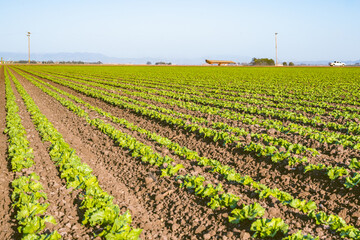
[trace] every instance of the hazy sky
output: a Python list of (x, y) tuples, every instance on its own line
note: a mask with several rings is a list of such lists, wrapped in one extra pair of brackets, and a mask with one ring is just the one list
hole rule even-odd
[(45, 1), (33, 0), (0, 0), (0, 14), (2, 22), (0, 30), (0, 52), (27, 52), (27, 31), (32, 32), (31, 39), (32, 52), (41, 53), (72, 52), (94, 52), (116, 57), (144, 57), (195, 58), (207, 56), (222, 57), (275, 57), (274, 42), (274, 33), (278, 31), (278, 54), (280, 60), (290, 61), (335, 59), (340, 60), (360, 60), (360, 0), (319, 0), (315, 1), (305, 0), (298, 1), (262, 0), (245, 1), (237, 0), (134, 0), (130, 1), (114, 0), (61, 0), (49, 0)]

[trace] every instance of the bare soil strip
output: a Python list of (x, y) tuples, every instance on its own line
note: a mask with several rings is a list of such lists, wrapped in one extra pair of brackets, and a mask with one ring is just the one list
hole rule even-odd
[[(270, 200), (266, 200), (262, 203), (270, 209), (268, 217), (282, 217), (290, 221), (290, 226), (296, 229), (300, 228), (305, 230), (305, 232), (310, 233), (314, 235), (322, 235), (325, 237), (330, 237), (334, 239), (338, 238), (320, 227), (317, 227), (315, 233), (313, 228), (309, 227), (312, 222), (307, 219), (306, 221), (306, 216), (301, 216), (301, 214), (295, 212), (291, 209), (279, 205), (279, 203), (273, 202)], [(196, 172), (207, 177), (216, 182), (221, 182), (222, 178), (218, 179), (214, 178), (213, 174), (209, 174), (205, 172), (200, 168), (196, 167), (192, 167), (191, 170), (193, 173)], [(250, 197), (250, 201), (254, 201), (254, 197), (257, 196), (248, 192), (249, 196), (243, 195), (242, 197), (245, 199)], [(142, 139), (142, 141), (149, 145), (153, 145), (153, 147), (159, 151), (161, 151), (159, 147), (145, 141), (149, 140)], [(236, 187), (232, 186), (227, 186), (230, 188), (236, 193), (239, 192), (239, 186)], [(137, 191), (141, 190), (138, 185), (134, 186)], [(103, 153), (110, 155), (114, 151), (108, 152), (108, 151)], [(225, 213), (223, 219), (226, 223), (226, 215)], [(161, 212), (165, 210), (158, 207)], [(149, 124), (149, 122), (145, 120), (145, 124)], [(175, 185), (174, 191), (178, 191)], [(91, 133), (88, 137), (92, 138)], [(136, 136), (137, 138), (141, 138), (141, 136)], [(101, 165), (101, 162), (97, 163)], [(154, 174), (152, 177), (156, 177)], [(163, 148), (162, 151), (165, 151)], [(156, 201), (156, 195), (155, 198)], [(159, 131), (162, 132), (164, 131)], [(170, 155), (172, 154), (167, 154)], [(146, 183), (146, 178), (145, 181)], [(180, 194), (182, 193), (177, 193)]]
[[(204, 204), (197, 204), (198, 200), (195, 196), (179, 188), (177, 183), (163, 178), (158, 178), (158, 169), (142, 164), (131, 156), (125, 151), (114, 145), (113, 141), (92, 127), (62, 106), (54, 99), (50, 97), (21, 77), (16, 75), (21, 83), (41, 110), (54, 125), (64, 138), (75, 150), (85, 163), (89, 164), (103, 189), (115, 197), (117, 205), (130, 209), (136, 227), (144, 228), (143, 239), (150, 239), (188, 239), (192, 236), (207, 234), (211, 236), (226, 236), (231, 230), (227, 231), (226, 218), (221, 218)], [(195, 233), (202, 224), (209, 227), (204, 229)], [(235, 229), (233, 234), (239, 235), (240, 231)]]
[[(246, 104), (244, 105), (250, 106), (254, 106), (260, 109), (266, 107), (264, 108), (274, 109), (282, 111), (284, 110), (296, 113), (297, 114), (301, 114), (308, 118), (313, 118), (315, 114), (301, 111), (292, 111), (292, 109), (286, 109), (273, 107), (264, 105), (252, 104)], [(315, 128), (319, 130), (323, 130), (325, 128), (322, 126), (314, 126), (310, 124), (306, 123), (299, 122), (291, 120), (284, 119), (274, 116), (267, 116), (267, 118), (277, 119), (284, 122), (284, 125), (287, 125), (291, 123), (296, 123), (301, 124), (305, 126), (309, 126)], [(347, 120), (345, 119), (339, 120), (340, 122), (332, 116), (330, 115), (324, 115), (326, 116), (320, 115), (321, 119), (326, 122), (334, 122), (343, 123), (345, 124)], [(162, 103), (160, 103), (156, 101), (148, 100), (139, 97), (133, 96), (131, 96), (133, 98), (142, 101), (147, 101), (151, 102), (156, 105), (160, 106), (164, 105), (164, 107), (168, 104)], [(241, 110), (231, 107), (224, 107), (230, 110), (241, 114), (242, 112)], [(265, 118), (262, 114), (255, 113), (251, 114), (253, 115), (260, 119), (264, 119)], [(173, 99), (173, 98), (163, 95), (155, 94), (151, 93), (150, 95), (163, 97), (167, 99)], [(78, 82), (82, 80), (63, 78), (76, 83), (80, 83), (80, 82)], [(90, 82), (87, 83), (81, 83), (87, 86), (93, 87)], [(208, 104), (202, 104), (204, 105), (208, 105), (217, 108), (216, 105), (210, 103)], [(134, 90), (126, 89), (127, 90), (135, 92), (139, 92), (138, 90)], [(120, 87), (115, 87), (115, 86), (112, 88), (117, 89), (123, 89)], [(103, 89), (99, 87), (95, 87), (93, 88), (99, 89)], [(127, 94), (123, 94), (123, 95), (128, 96)], [(218, 100), (221, 101), (225, 101), (223, 100)], [(334, 132), (338, 132), (336, 131), (334, 130)]]
[(70, 189), (66, 189), (65, 181), (61, 179), (54, 163), (50, 158), (47, 149), (49, 147), (47, 143), (43, 143), (40, 136), (32, 122), (30, 115), (27, 111), (21, 97), (13, 84), (13, 90), (17, 100), (16, 100), (19, 107), (19, 113), (22, 118), (22, 123), (27, 132), (28, 136), (27, 137), (30, 143), (30, 147), (34, 150), (34, 160), (35, 164), (30, 168), (25, 171), (28, 172), (34, 172), (40, 176), (40, 181), (44, 187), (44, 191), (48, 197), (47, 202), (50, 204), (47, 210), (48, 214), (53, 215), (58, 223), (54, 228), (49, 230), (57, 230), (62, 235), (63, 239), (74, 239), (78, 238), (87, 239), (91, 239), (93, 235), (91, 231), (83, 226), (80, 222), (81, 220), (78, 215), (77, 205), (81, 202), (77, 197), (78, 191), (73, 191)]
[[(305, 146), (314, 148), (318, 150), (321, 154), (315, 158), (310, 155), (308, 157), (311, 163), (315, 164), (322, 163), (328, 165), (335, 165), (343, 166), (344, 164), (349, 165), (350, 161), (353, 157), (359, 156), (360, 150), (348, 149), (344, 150), (342, 146), (333, 144), (333, 145), (322, 144), (317, 141), (313, 139), (308, 139), (305, 137), (299, 135), (289, 134), (282, 133), (273, 129), (271, 130), (267, 130), (263, 127), (259, 126), (244, 124), (238, 121), (227, 119), (217, 115), (209, 114), (202, 113), (197, 111), (193, 111), (175, 106), (171, 106), (168, 104), (142, 98), (136, 96), (132, 96), (118, 92), (118, 94), (138, 100), (150, 104), (170, 109), (184, 114), (188, 114), (192, 115), (196, 117), (201, 117), (206, 119), (210, 122), (223, 122), (233, 127), (243, 128), (247, 131), (253, 133), (258, 133), (271, 132), (269, 134), (286, 140), (291, 143), (299, 143)], [(285, 126), (293, 122), (287, 120), (283, 120)], [(261, 115), (256, 116), (260, 119), (265, 119), (265, 117)], [(93, 88), (98, 89), (98, 86)], [(75, 82), (77, 81), (71, 80), (69, 80)], [(105, 89), (101, 90), (109, 91)]]
[(44, 80), (59, 88), (83, 99), (93, 105), (110, 112), (116, 116), (124, 118), (130, 122), (132, 122), (145, 129), (155, 132), (195, 151), (204, 156), (218, 160), (235, 168), (236, 170), (244, 175), (248, 175), (255, 179), (267, 184), (270, 187), (274, 188), (276, 187), (291, 194), (296, 197), (303, 199), (315, 201), (319, 206), (323, 207), (319, 210), (337, 214), (345, 219), (349, 223), (353, 224), (357, 227), (360, 227), (360, 222), (358, 218), (359, 188), (348, 190), (336, 181), (331, 181), (325, 176), (317, 176), (316, 172), (306, 174), (300, 169), (296, 172), (288, 170), (276, 164), (272, 164), (270, 160), (263, 159), (256, 156), (230, 149), (199, 138), (178, 128), (170, 127), (162, 123), (135, 114), (128, 110), (114, 107), (107, 104), (98, 99), (91, 98), (55, 83)]

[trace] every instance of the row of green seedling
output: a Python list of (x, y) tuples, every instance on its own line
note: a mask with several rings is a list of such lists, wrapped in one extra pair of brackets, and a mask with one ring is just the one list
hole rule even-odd
[[(156, 153), (148, 146), (138, 141), (134, 138), (114, 128), (112, 125), (105, 123), (101, 120), (96, 118), (91, 120), (86, 119), (90, 124), (96, 127), (101, 131), (113, 139), (121, 147), (129, 150), (132, 156), (152, 165), (163, 166), (167, 166), (161, 170), (162, 172), (162, 177), (167, 176), (175, 176), (176, 174), (183, 166), (180, 164), (175, 165), (172, 159), (167, 156), (163, 157), (157, 153)], [(229, 217), (229, 221), (233, 223), (237, 223), (244, 220), (253, 220), (255, 217), (264, 215), (264, 210), (260, 205), (256, 203), (252, 205), (245, 205), (240, 209), (235, 209), (240, 198), (232, 194), (224, 193), (219, 193), (224, 191), (221, 185), (218, 185), (215, 189), (210, 183), (204, 188), (197, 186), (195, 192), (196, 194), (209, 199), (208, 206), (213, 209), (222, 208), (227, 208), (234, 209), (232, 212), (233, 216)], [(269, 237), (274, 237), (279, 231), (286, 234), (288, 230), (288, 225), (286, 225), (282, 219), (276, 218), (272, 219), (259, 219), (254, 222), (251, 227), (251, 231), (255, 232), (253, 236), (262, 238)], [(64, 106), (73, 111), (76, 115), (86, 118), (88, 115), (80, 108), (68, 100), (45, 88), (38, 84), (35, 84), (42, 90), (59, 101)], [(188, 176), (177, 176), (177, 179), (181, 179), (185, 185), (180, 185), (191, 189), (191, 183), (199, 183), (199, 178), (201, 182), (201, 187), (206, 178), (201, 177)], [(292, 235), (285, 239), (291, 239)]]
[[(233, 92), (223, 91), (226, 89), (215, 89), (211, 87), (202, 86), (198, 84), (194, 85), (177, 83), (176, 80), (172, 80), (167, 83), (161, 80), (152, 79), (148, 80), (146, 79), (141, 80), (136, 77), (124, 78), (122, 76), (120, 80), (118, 77), (109, 75), (104, 72), (100, 75), (92, 74), (86, 72), (86, 76), (89, 76), (98, 79), (102, 79), (106, 78), (107, 82), (116, 83), (120, 81), (133, 85), (137, 83), (143, 86), (155, 86), (158, 88), (167, 90), (178, 91), (181, 93), (204, 95), (211, 97), (213, 93), (214, 94), (221, 92), (221, 96), (225, 95), (234, 96), (242, 96), (247, 94), (249, 98), (256, 98), (267, 101), (280, 102), (285, 102), (298, 105), (307, 105), (330, 109), (332, 109), (335, 107), (341, 110), (345, 110), (352, 111), (353, 108), (356, 112), (360, 109), (348, 107), (344, 107), (340, 105), (331, 105), (326, 102), (318, 102), (305, 101), (302, 99), (295, 99), (288, 96), (283, 97), (276, 95), (268, 96), (259, 94), (259, 88), (255, 87), (256, 91), (250, 91), (242, 86), (237, 87), (237, 91)], [(64, 72), (59, 73), (59, 69), (55, 69), (56, 72), (50, 71), (53, 75), (54, 73), (63, 75), (64, 76), (74, 76), (75, 74), (72, 71), (71, 75), (63, 73)], [(268, 94), (269, 92), (268, 86), (263, 93)], [(84, 76), (85, 72), (80, 74), (82, 75), (76, 74), (80, 78)]]
[[(210, 98), (206, 98), (192, 95), (175, 95), (176, 99), (184, 100), (222, 108), (226, 108), (235, 109), (238, 111), (254, 114), (269, 116), (275, 117), (281, 119), (286, 119), (291, 121), (309, 124), (316, 126), (320, 124), (323, 128), (327, 128), (335, 130), (346, 130), (352, 133), (360, 133), (360, 125), (354, 122), (349, 122), (344, 125), (342, 124), (331, 122), (323, 122), (319, 116), (310, 119), (302, 114), (298, 113), (290, 112), (286, 110), (270, 109), (265, 107), (261, 109), (255, 106), (248, 107), (244, 104), (236, 102), (223, 101)], [(173, 93), (167, 96), (174, 97)], [(321, 116), (321, 112), (318, 108), (319, 113)], [(255, 105), (260, 103), (254, 102)], [(151, 91), (157, 91), (156, 89)], [(287, 106), (283, 106), (284, 109)]]
[[(28, 240), (33, 239), (41, 239), (56, 240), (62, 238), (56, 230), (48, 234), (40, 234), (44, 231), (46, 222), (56, 224), (54, 217), (50, 215), (46, 215), (46, 211), (49, 205), (48, 203), (44, 203), (48, 196), (42, 191), (43, 187), (39, 180), (39, 176), (34, 173), (31, 173), (27, 176), (23, 175), (13, 180), (11, 184), (13, 190), (11, 195), (12, 205), (16, 213), (15, 216), (19, 226), (17, 229), (20, 234), (22, 239)], [(5, 78), (6, 116), (6, 127), (4, 132), (8, 135), (8, 160), (10, 161), (12, 171), (17, 172), (22, 172), (22, 170), (31, 167), (34, 163), (33, 149), (30, 146), (26, 136), (26, 132), (18, 113), (19, 109), (6, 69), (4, 68)]]
[[(325, 142), (328, 144), (333, 144), (342, 145), (345, 147), (350, 147), (356, 149), (360, 149), (360, 136), (351, 135), (347, 135), (339, 133), (334, 132), (320, 131), (315, 129), (311, 127), (301, 126), (297, 124), (292, 123), (287, 126), (283, 126), (282, 122), (275, 120), (269, 120), (271, 119), (263, 120), (259, 119), (253, 116), (255, 115), (242, 114), (232, 111), (225, 109), (221, 109), (208, 106), (199, 105), (192, 103), (172, 100), (171, 106), (174, 104), (180, 107), (188, 109), (194, 111), (199, 111), (208, 114), (213, 114), (218, 115), (224, 118), (234, 120), (240, 121), (246, 124), (253, 125), (257, 124), (264, 127), (268, 129), (273, 128), (285, 134), (290, 133), (294, 133), (299, 134), (306, 137), (310, 139), (314, 139), (321, 143)], [(181, 115), (174, 111), (164, 110), (163, 108), (148, 106), (149, 107), (153, 107), (153, 109), (170, 114), (174, 114), (175, 116), (184, 117), (193, 121), (198, 121), (202, 123), (207, 123), (205, 119), (189, 117), (189, 115)], [(139, 104), (144, 106), (144, 103), (127, 98), (122, 98), (122, 100), (135, 102), (135, 104)], [(59, 79), (50, 78), (47, 76), (50, 80), (59, 81)], [(156, 97), (151, 99), (157, 101), (159, 100)], [(105, 94), (111, 95), (112, 94), (102, 92)], [(46, 78), (46, 75), (41, 75), (41, 76)]]
[(131, 221), (131, 216), (128, 211), (120, 215), (120, 210), (119, 206), (113, 203), (113, 197), (101, 189), (96, 177), (92, 173), (92, 169), (87, 165), (81, 162), (81, 159), (76, 155), (75, 150), (70, 147), (65, 141), (62, 136), (54, 127), (48, 119), (41, 112), (35, 103), (11, 72), (10, 72), (16, 87), (23, 99), (28, 111), (31, 115), (32, 120), (41, 136), (42, 140), (51, 143), (49, 154), (51, 158), (58, 167), (62, 178), (66, 180), (67, 187), (82, 190), (81, 199), (81, 209), (85, 210), (82, 222), (85, 225), (89, 225), (100, 230), (98, 235), (107, 239), (137, 239), (141, 233), (142, 229), (133, 229), (130, 227)]
[[(104, 96), (101, 92), (101, 90), (97, 90), (84, 86), (78, 86), (74, 85), (69, 82), (62, 82), (56, 79), (51, 79), (48, 76), (48, 79), (82, 92), (93, 97), (99, 98), (109, 103), (126, 108), (129, 108), (136, 112), (150, 117), (158, 119), (172, 125), (177, 125), (182, 127), (188, 131), (197, 133), (206, 138), (206, 137), (211, 138), (214, 142), (218, 141), (225, 144), (236, 142), (238, 138), (226, 132), (221, 132), (203, 127), (197, 124), (189, 124), (185, 121), (181, 119), (166, 115), (160, 113), (150, 109), (148, 109), (124, 102), (113, 97)], [(237, 143), (236, 147), (248, 152), (257, 154), (258, 156), (269, 157), (275, 163), (286, 160), (289, 166), (293, 166), (307, 162), (307, 157), (302, 157), (300, 158), (292, 156), (290, 152), (280, 152), (275, 146), (265, 146), (259, 143), (251, 142), (249, 144), (241, 143)], [(326, 173), (332, 181), (344, 175), (349, 174), (345, 168), (341, 167), (335, 167), (329, 166)], [(344, 180), (351, 184), (345, 184), (346, 187), (352, 187), (356, 185), (359, 177), (357, 173), (352, 177), (348, 177)], [(308, 170), (317, 170), (308, 168)]]
[[(141, 128), (133, 124), (128, 122), (124, 119), (120, 119), (111, 115), (111, 114), (100, 109), (101, 108), (94, 107), (82, 100), (68, 93), (58, 89), (51, 85), (43, 82), (39, 80), (39, 81), (60, 93), (65, 95), (79, 103), (83, 104), (91, 110), (93, 110), (104, 116), (109, 117), (113, 122), (118, 123), (127, 128), (145, 135), (152, 140), (156, 141), (161, 145), (166, 147), (170, 150), (174, 151), (175, 154), (185, 158), (188, 160), (197, 160), (199, 165), (210, 166), (214, 172), (216, 172), (224, 176), (227, 180), (239, 183), (245, 186), (250, 186), (256, 189), (259, 194), (260, 198), (267, 198), (270, 196), (274, 197), (279, 200), (282, 204), (287, 205), (299, 210), (315, 219), (318, 224), (322, 224), (316, 219), (320, 216), (334, 218), (340, 222), (345, 222), (340, 217), (332, 215), (324, 215), (321, 211), (320, 215), (313, 214), (311, 215), (308, 213), (318, 208), (315, 203), (311, 201), (307, 202), (304, 200), (295, 199), (288, 193), (275, 189), (271, 189), (264, 185), (254, 181), (253, 179), (248, 176), (244, 177), (238, 174), (235, 170), (228, 166), (224, 166), (220, 162), (203, 157), (199, 157), (197, 153), (179, 145), (166, 138), (160, 136), (156, 134)], [(355, 231), (352, 226), (345, 225), (350, 229), (342, 232), (339, 230), (342, 235), (351, 236), (351, 231)], [(45, 90), (42, 86), (37, 84), (33, 83)], [(331, 227), (336, 230), (335, 225)]]
[[(294, 105), (294, 102), (288, 103), (281, 101), (259, 100), (255, 98), (251, 98), (239, 96), (236, 97), (232, 96), (214, 93), (205, 93), (193, 90), (194, 91), (182, 91), (182, 89), (174, 92), (174, 88), (169, 87), (167, 88), (153, 89), (154, 84), (142, 84), (141, 87), (134, 85), (130, 85), (125, 83), (117, 82), (110, 82), (106, 80), (94, 79), (83, 77), (71, 77), (92, 82), (95, 82), (111, 86), (114, 86), (138, 91), (160, 95), (164, 95), (172, 98), (185, 100), (186, 101), (191, 101), (193, 98), (207, 100), (207, 104), (212, 102), (214, 98), (234, 102), (239, 102), (252, 104), (256, 105), (260, 105), (266, 107), (270, 106), (276, 108), (288, 109), (289, 107), (293, 111), (302, 111), (322, 115), (330, 115), (338, 118), (342, 116), (348, 119), (360, 118), (359, 114), (347, 112), (347, 108), (342, 106), (336, 106), (343, 111), (336, 110), (332, 112), (333, 106), (329, 109), (324, 109), (317, 106), (313, 107), (298, 105)], [(360, 112), (360, 109), (351, 108), (351, 110), (356, 112)], [(60, 74), (54, 73), (53, 74), (57, 75), (63, 76)], [(66, 76), (69, 78), (70, 76)], [(206, 96), (207, 98), (203, 97)]]

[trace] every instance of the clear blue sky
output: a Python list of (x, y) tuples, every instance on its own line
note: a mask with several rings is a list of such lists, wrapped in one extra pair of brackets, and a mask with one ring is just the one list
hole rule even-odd
[(274, 57), (274, 33), (278, 31), (278, 52), (280, 60), (290, 61), (334, 59), (339, 60), (360, 60), (360, 1), (352, 0), (319, 0), (315, 1), (307, 0), (296, 1), (264, 0), (243, 1), (239, 0), (140, 0), (125, 1), (121, 0), (71, 0), (31, 0), (0, 0), (0, 14), (2, 21), (0, 32), (0, 52), (27, 52), (27, 31), (32, 32), (32, 52), (41, 53), (72, 52), (94, 52), (116, 57), (148, 57), (195, 58), (205, 56)]

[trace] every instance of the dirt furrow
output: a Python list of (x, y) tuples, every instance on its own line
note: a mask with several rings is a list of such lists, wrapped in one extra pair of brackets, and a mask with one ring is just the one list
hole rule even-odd
[(97, 176), (103, 189), (115, 197), (115, 201), (123, 210), (130, 209), (136, 227), (144, 228), (143, 239), (189, 239), (192, 235), (194, 239), (207, 234), (212, 238), (216, 236), (240, 235), (241, 231), (226, 224), (228, 219), (224, 216), (220, 217), (203, 203), (198, 204), (198, 199), (191, 194), (179, 188), (177, 183), (173, 179), (159, 178), (158, 168), (143, 165), (140, 161), (131, 157), (128, 152), (117, 147), (112, 140), (87, 124), (47, 95), (27, 81), (16, 75), (20, 81), (42, 111), (63, 136), (66, 141), (75, 149), (77, 153), (94, 171), (94, 175)]
[[(262, 200), (257, 198), (253, 190), (248, 187), (224, 181), (220, 175), (206, 171), (210, 169), (198, 167), (195, 162), (191, 162), (176, 155), (174, 155), (165, 148), (153, 141), (150, 141), (145, 137), (137, 132), (133, 132), (116, 124), (110, 122), (111, 125), (116, 126), (122, 131), (136, 138), (142, 142), (152, 147), (156, 151), (161, 154), (162, 153), (172, 157), (178, 163), (185, 165), (185, 171), (193, 175), (199, 174), (211, 182), (217, 184), (222, 183), (226, 192), (230, 192), (238, 196), (241, 196), (241, 202), (245, 204), (250, 204), (256, 201), (261, 203), (262, 206), (269, 210), (264, 217), (270, 218), (275, 217), (279, 217), (286, 220), (293, 232), (294, 231), (299, 228), (303, 229), (306, 234), (318, 235), (323, 238), (328, 239), (338, 239), (339, 237), (333, 232), (327, 230), (320, 226), (314, 229), (310, 226), (315, 223), (304, 214), (292, 208), (284, 206), (279, 202), (269, 198)], [(95, 117), (100, 118), (103, 116), (93, 112), (89, 112)]]
[[(333, 145), (321, 144), (317, 141), (313, 139), (308, 139), (305, 137), (299, 135), (289, 134), (282, 133), (273, 129), (267, 131), (265, 128), (258, 125), (252, 125), (244, 124), (239, 121), (228, 119), (222, 117), (217, 115), (209, 114), (202, 113), (198, 111), (193, 111), (178, 107), (179, 106), (171, 106), (167, 104), (151, 100), (144, 99), (139, 97), (127, 95), (120, 92), (118, 94), (151, 104), (171, 109), (178, 112), (185, 114), (189, 114), (197, 117), (201, 117), (206, 119), (210, 122), (223, 122), (233, 127), (243, 128), (247, 131), (253, 133), (268, 133), (279, 138), (283, 138), (289, 142), (294, 144), (298, 143), (308, 147), (316, 148), (321, 154), (316, 157), (312, 157), (309, 153), (307, 156), (312, 164), (316, 164), (321, 163), (329, 165), (349, 165), (351, 159), (360, 156), (360, 150), (349, 149), (345, 149), (339, 145)], [(292, 122), (288, 121), (284, 121), (285, 126)], [(265, 119), (265, 117), (261, 115), (257, 116), (261, 119)], [(271, 115), (267, 117), (271, 120)], [(93, 87), (96, 89), (99, 87)]]
[[(134, 96), (130, 96), (133, 98), (137, 100), (146, 102), (167, 108), (174, 108), (174, 110), (182, 112), (183, 111), (188, 111), (188, 110), (175, 106), (171, 106), (165, 103), (159, 102), (152, 100), (144, 99), (140, 97)], [(277, 119), (283, 122), (285, 126), (292, 123), (297, 123), (296, 121), (284, 119), (274, 116), (264, 116), (264, 114), (253, 113), (254, 117), (261, 119)], [(267, 106), (248, 103), (243, 103), (248, 107), (266, 108), (281, 111), (288, 111), (292, 112), (291, 109), (287, 109), (272, 107)], [(339, 120), (333, 118), (335, 117), (331, 116), (324, 116), (320, 115), (321, 119), (326, 122), (331, 122), (346, 123), (345, 119)], [(300, 111), (293, 111), (297, 114), (301, 114), (306, 117), (310, 119), (314, 117), (314, 114)], [(225, 107), (225, 108), (237, 113), (242, 114), (243, 112), (237, 108), (229, 107)], [(321, 130), (324, 128), (321, 126), (313, 126), (310, 124), (300, 123), (299, 124), (310, 126), (319, 130)], [(152, 96), (159, 96), (168, 99), (174, 99), (168, 96), (156, 94), (155, 93), (151, 93)], [(76, 83), (80, 83), (77, 79), (75, 81), (74, 79), (62, 78)], [(204, 104), (196, 103), (202, 105), (208, 105), (216, 108), (220, 108), (210, 103), (208, 104)], [(132, 92), (138, 93), (138, 90), (126, 89), (125, 90)], [(81, 83), (88, 86), (92, 87), (94, 86), (88, 85), (92, 83), (90, 81), (89, 84), (85, 83)], [(122, 87), (116, 87), (112, 87), (121, 91)], [(125, 96), (129, 96), (126, 94), (118, 93)], [(103, 89), (99, 87), (94, 87), (96, 89)], [(222, 101), (224, 100), (219, 100)]]
[(57, 230), (62, 235), (63, 239), (72, 239), (76, 238), (91, 239), (93, 236), (91, 229), (88, 229), (81, 224), (82, 219), (78, 214), (78, 210), (77, 206), (79, 205), (80, 201), (77, 196), (79, 191), (73, 191), (70, 189), (66, 189), (65, 181), (60, 178), (60, 175), (54, 163), (49, 156), (47, 148), (49, 147), (48, 143), (42, 141), (40, 136), (32, 122), (30, 115), (27, 111), (25, 106), (21, 98), (14, 85), (12, 84), (17, 103), (19, 107), (19, 114), (22, 119), (22, 123), (27, 132), (27, 137), (30, 143), (30, 146), (33, 150), (35, 164), (30, 168), (24, 171), (29, 173), (34, 172), (40, 176), (40, 181), (44, 187), (44, 191), (47, 195), (48, 199), (46, 201), (50, 204), (47, 210), (48, 214), (54, 216), (58, 224), (53, 227), (55, 228), (49, 230)]
[[(285, 211), (283, 206), (271, 204), (270, 202), (269, 206), (273, 206), (271, 209), (276, 212), (277, 212), (277, 217), (280, 216), (286, 216), (285, 220), (286, 219), (290, 219), (294, 225), (295, 226), (301, 226), (301, 228), (310, 229), (314, 229), (310, 227), (309, 228), (309, 223), (306, 222), (306, 220), (300, 220), (305, 216), (299, 217), (298, 214), (297, 214), (291, 213), (292, 211), (291, 209), (287, 209), (285, 206)], [(204, 172), (200, 169), (202, 168), (193, 168), (192, 170), (198, 171), (202, 173), (201, 174), (206, 176), (208, 174), (204, 174)], [(237, 189), (240, 186), (236, 186), (235, 191), (231, 191), (234, 192), (238, 192)], [(254, 195), (248, 192), (249, 193), (251, 198), (255, 197), (254, 196)], [(109, 111), (111, 112), (111, 108), (113, 110), (114, 107), (110, 107)], [(332, 235), (332, 239), (335, 239), (334, 235), (333, 237)], [(317, 227), (317, 231), (321, 231), (318, 229)], [(221, 183), (221, 177), (219, 180), (220, 180)], [(65, 87), (63, 90), (66, 89)], [(228, 187), (231, 188), (231, 186)], [(234, 190), (234, 188), (231, 189)], [(323, 236), (326, 237), (326, 236), (327, 235)], [(107, 105), (106, 103), (105, 106)], [(269, 203), (264, 203), (267, 204)]]
[(236, 168), (240, 173), (249, 175), (254, 178), (272, 187), (277, 187), (292, 194), (297, 197), (316, 201), (318, 205), (323, 206), (321, 209), (329, 212), (338, 214), (354, 225), (360, 226), (360, 223), (357, 217), (357, 208), (358, 200), (357, 195), (360, 189), (350, 190), (345, 190), (339, 182), (331, 181), (325, 176), (317, 176), (316, 172), (309, 174), (304, 174), (300, 168), (297, 172), (287, 170), (279, 165), (273, 164), (268, 160), (260, 159), (256, 156), (249, 155), (249, 154), (228, 149), (222, 147), (205, 140), (197, 138), (194, 134), (187, 133), (178, 128), (170, 127), (164, 124), (141, 117), (134, 114), (127, 110), (119, 109), (102, 102), (100, 100), (90, 98), (54, 83), (52, 84), (77, 96), (81, 97), (89, 103), (104, 109), (119, 117), (123, 117), (129, 121), (135, 123), (139, 126), (155, 132), (195, 151), (205, 156), (219, 160)]

